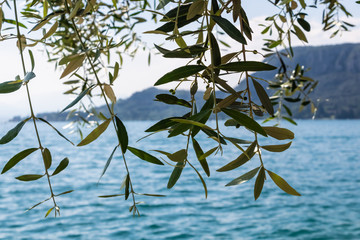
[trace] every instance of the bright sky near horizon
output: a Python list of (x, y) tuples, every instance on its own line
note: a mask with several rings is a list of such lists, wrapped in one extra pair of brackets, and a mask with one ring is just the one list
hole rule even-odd
[[(163, 58), (159, 55), (153, 55), (150, 66), (147, 65), (147, 53), (139, 52), (134, 59), (125, 59), (123, 67), (119, 74), (119, 78), (115, 83), (114, 90), (117, 97), (123, 99), (129, 97), (135, 92), (140, 91), (153, 86), (158, 78), (177, 67), (177, 60)], [(61, 72), (55, 69), (53, 65), (47, 62), (47, 58), (41, 47), (37, 47), (37, 51), (33, 50), (36, 60), (36, 65), (34, 71), (37, 77), (31, 80), (30, 88), (35, 112), (37, 113), (51, 111), (58, 111), (65, 107), (72, 99), (67, 95), (61, 94), (69, 88), (64, 86), (59, 78)], [(360, 43), (360, 16), (355, 15), (360, 11), (360, 4), (351, 3), (353, 4), (345, 5), (354, 16), (347, 21), (356, 25), (350, 32), (344, 32), (343, 35), (330, 39), (330, 32), (322, 33), (321, 16), (321, 9), (316, 9), (310, 11), (307, 19), (311, 24), (311, 32), (307, 33), (307, 37), (311, 46), (347, 43)], [(12, 80), (18, 75), (22, 76), (22, 71), (19, 53), (15, 41), (5, 41), (0, 43), (0, 82)], [(0, 122), (5, 121), (17, 115), (24, 116), (29, 116), (29, 110), (25, 88), (21, 88), (20, 90), (10, 94), (0, 94)], [(245, 5), (245, 9), (249, 9), (247, 13), (252, 27), (257, 35), (254, 36), (254, 41), (249, 44), (248, 49), (260, 49), (262, 45), (262, 41), (263, 37), (260, 33), (260, 29), (259, 24), (264, 22), (265, 17), (272, 14), (267, 6), (258, 7), (244, 0)], [(162, 44), (161, 40), (155, 40), (158, 42), (153, 42), (155, 38), (148, 36), (141, 37), (148, 45), (157, 44)], [(294, 40), (294, 46), (306, 46), (299, 41)], [(102, 99), (94, 102), (98, 105), (103, 105)], [(236, 47), (236, 42), (227, 41), (233, 43)], [(265, 5), (269, 3), (264, 1)], [(29, 67), (29, 60), (27, 64)]]

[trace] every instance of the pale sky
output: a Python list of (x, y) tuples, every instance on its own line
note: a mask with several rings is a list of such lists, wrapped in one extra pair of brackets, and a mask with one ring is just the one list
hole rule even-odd
[[(147, 64), (148, 53), (139, 52), (134, 60), (125, 59), (123, 68), (119, 73), (119, 78), (115, 83), (114, 90), (117, 97), (123, 99), (129, 97), (135, 92), (143, 90), (152, 86), (161, 76), (179, 66), (179, 61), (172, 59), (165, 59), (158, 55), (153, 55), (150, 68)], [(53, 65), (47, 62), (47, 57), (42, 51), (41, 46), (36, 49), (32, 49), (36, 60), (36, 66), (34, 70), (37, 77), (31, 80), (30, 89), (32, 97), (34, 109), (36, 113), (51, 111), (59, 111), (72, 101), (71, 95), (61, 95), (69, 88), (62, 84), (63, 79), (59, 79), (61, 72), (55, 70)], [(309, 42), (308, 46), (313, 46), (346, 43), (356, 43), (360, 42), (360, 16), (355, 15), (360, 11), (360, 5), (355, 3), (348, 6), (348, 10), (355, 16), (347, 21), (356, 25), (350, 32), (346, 32), (341, 36), (330, 39), (330, 32), (324, 33), (321, 29), (321, 10), (313, 10), (306, 19), (311, 23), (311, 32), (307, 33), (307, 37)], [(14, 79), (16, 75), (22, 75), (22, 71), (19, 53), (15, 41), (9, 41), (0, 43), (0, 82), (8, 81)], [(17, 115), (24, 116), (29, 116), (29, 110), (25, 88), (23, 87), (19, 90), (10, 94), (0, 94), (0, 122), (5, 121)], [(248, 15), (252, 27), (254, 31), (254, 41), (248, 44), (248, 49), (260, 49), (262, 45), (261, 39), (265, 38), (260, 34), (261, 30), (258, 24), (263, 23), (265, 16), (270, 15), (266, 6), (260, 8), (256, 6), (250, 5), (245, 7), (248, 11)], [(149, 36), (144, 36), (143, 38), (149, 46), (154, 43), (161, 44), (161, 38), (156, 38)], [(294, 46), (307, 46), (299, 41), (294, 41)], [(103, 104), (103, 100), (95, 101), (98, 106)], [(237, 46), (238, 43), (227, 40), (233, 46)], [(29, 59), (26, 59), (28, 68), (30, 67)], [(169, 89), (169, 85), (165, 85), (165, 89)], [(267, 1), (263, 1), (265, 5)]]

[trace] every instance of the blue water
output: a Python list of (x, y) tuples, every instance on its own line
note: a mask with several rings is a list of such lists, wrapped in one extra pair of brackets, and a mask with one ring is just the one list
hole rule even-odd
[[(211, 170), (211, 177), (205, 179), (208, 185), (209, 197), (205, 199), (202, 185), (194, 171), (187, 166), (177, 184), (171, 191), (166, 188), (168, 178), (172, 170), (170, 166), (158, 166), (142, 161), (127, 153), (127, 159), (132, 176), (135, 191), (143, 193), (152, 193), (168, 195), (164, 198), (137, 196), (137, 201), (146, 201), (139, 206), (141, 217), (132, 217), (128, 210), (132, 201), (124, 201), (123, 197), (102, 199), (96, 196), (121, 193), (120, 186), (125, 174), (122, 158), (117, 154), (99, 185), (97, 183), (103, 167), (115, 144), (116, 140), (111, 131), (107, 131), (98, 141), (84, 147), (76, 148), (64, 141), (52, 130), (44, 125), (40, 125), (40, 132), (45, 146), (51, 150), (53, 157), (53, 167), (66, 156), (71, 160), (67, 170), (52, 178), (55, 193), (59, 193), (70, 189), (75, 192), (56, 198), (61, 208), (61, 218), (54, 218), (52, 213), (49, 218), (44, 218), (46, 211), (52, 206), (50, 201), (28, 212), (23, 211), (50, 195), (45, 178), (34, 182), (21, 182), (13, 178), (25, 174), (41, 174), (43, 169), (39, 153), (34, 153), (5, 174), (0, 176), (0, 239), (217, 239), (360, 239), (360, 121), (335, 121), (319, 120), (317, 121), (298, 121), (299, 126), (288, 126), (297, 134), (290, 149), (283, 153), (271, 154), (264, 151), (263, 155), (265, 167), (280, 175), (303, 195), (300, 197), (290, 196), (282, 192), (269, 178), (265, 183), (263, 192), (258, 200), (254, 202), (253, 193), (254, 179), (242, 185), (231, 187), (223, 187), (232, 179), (259, 165), (259, 161), (256, 157), (244, 166), (231, 172), (219, 173), (214, 171), (240, 154), (236, 149), (229, 147), (224, 148), (225, 153), (208, 159)], [(153, 122), (126, 122), (131, 138), (130, 145), (148, 150), (157, 149), (173, 152), (185, 147), (186, 141), (181, 137), (168, 140), (163, 139), (161, 134), (152, 136), (135, 144), (136, 140), (144, 136), (143, 130), (150, 126)], [(27, 148), (36, 147), (32, 125), (28, 122), (17, 138), (9, 144), (0, 146), (0, 170), (15, 153)], [(214, 141), (207, 140), (205, 136), (200, 141), (206, 151), (216, 145)], [(0, 137), (15, 124), (6, 123), (1, 125)], [(241, 131), (232, 129), (227, 132), (246, 138)], [(265, 144), (275, 144), (277, 141), (261, 140)], [(71, 140), (79, 142), (78, 136), (70, 135)], [(189, 158), (198, 167), (193, 154)], [(66, 123), (55, 123), (60, 128)]]

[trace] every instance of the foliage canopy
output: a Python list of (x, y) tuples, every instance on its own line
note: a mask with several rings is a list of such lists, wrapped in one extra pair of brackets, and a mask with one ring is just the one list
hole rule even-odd
[[(294, 135), (289, 129), (279, 127), (279, 119), (295, 124), (288, 103), (299, 102), (301, 109), (309, 105), (315, 114), (316, 108), (309, 95), (317, 85), (317, 81), (307, 77), (303, 66), (298, 65), (291, 70), (282, 59), (293, 57), (292, 41), (293, 37), (307, 43), (306, 33), (312, 29), (307, 19), (307, 8), (323, 7), (323, 31), (332, 30), (334, 36), (354, 26), (341, 18), (351, 16), (340, 0), (271, 0), (267, 1), (279, 12), (267, 18), (261, 32), (254, 32), (241, 0), (186, 0), (161, 0), (153, 5), (146, 0), (139, 1), (71, 0), (27, 0), (19, 11), (16, 1), (5, 0), (0, 3), (0, 40), (4, 41), (16, 38), (21, 57), (23, 72), (13, 80), (0, 83), (0, 94), (15, 92), (22, 87), (26, 88), (31, 116), (20, 122), (0, 139), (0, 144), (7, 144), (16, 137), (27, 122), (32, 121), (35, 130), (38, 146), (20, 151), (3, 166), (2, 175), (35, 151), (41, 151), (44, 174), (25, 174), (15, 178), (21, 181), (34, 181), (43, 177), (47, 178), (50, 192), (50, 197), (34, 205), (29, 210), (49, 200), (53, 201), (53, 207), (46, 212), (45, 218), (54, 210), (55, 216), (61, 213), (56, 201), (58, 197), (74, 190), (56, 193), (52, 189), (52, 177), (64, 171), (70, 162), (67, 157), (55, 164), (49, 149), (43, 146), (37, 127), (39, 121), (51, 126), (59, 136), (73, 145), (71, 141), (45, 119), (37, 117), (33, 110), (29, 87), (36, 76), (34, 72), (35, 60), (31, 48), (37, 45), (45, 45), (49, 60), (62, 70), (61, 78), (70, 89), (63, 94), (77, 95), (62, 111), (70, 110), (69, 115), (84, 111), (98, 118), (98, 125), (85, 137), (80, 128), (91, 123), (84, 117), (73, 123), (81, 137), (78, 147), (91, 144), (111, 126), (115, 132), (118, 140), (104, 165), (99, 181), (106, 172), (115, 154), (121, 154), (127, 175), (122, 183), (123, 192), (100, 196), (104, 198), (123, 196), (132, 200), (129, 211), (139, 215), (137, 195), (164, 197), (157, 193), (136, 193), (126, 159), (130, 153), (149, 164), (168, 165), (174, 167), (166, 186), (171, 189), (177, 182), (185, 167), (192, 168), (203, 184), (205, 194), (207, 198), (207, 186), (201, 171), (209, 178), (212, 170), (206, 158), (215, 154), (225, 154), (223, 145), (234, 145), (238, 150), (238, 156), (215, 171), (226, 172), (239, 168), (251, 159), (259, 159), (258, 167), (232, 180), (226, 186), (239, 185), (255, 177), (254, 198), (259, 198), (267, 175), (282, 190), (291, 195), (300, 196), (299, 192), (289, 185), (282, 177), (266, 168), (266, 151), (281, 152), (290, 148)], [(155, 156), (133, 146), (129, 146), (129, 137), (125, 126), (113, 109), (117, 99), (112, 84), (118, 79), (125, 55), (134, 56), (139, 49), (150, 51), (141, 41), (141, 34), (155, 34), (164, 37), (165, 45), (154, 43), (155, 49), (165, 58), (177, 58), (187, 60), (186, 64), (180, 65), (157, 80), (155, 86), (175, 83), (169, 94), (160, 94), (155, 97), (157, 101), (170, 105), (178, 105), (188, 110), (186, 114), (160, 120), (147, 130), (148, 136), (164, 131), (168, 132), (169, 141), (183, 136), (187, 143), (174, 153), (157, 150)], [(252, 139), (239, 139), (235, 129), (233, 136), (224, 135), (219, 126), (219, 113), (228, 117), (224, 125), (230, 128), (241, 128), (252, 133)], [(108, 112), (97, 112), (94, 108), (81, 102), (85, 98), (92, 99), (98, 97), (103, 98)], [(249, 49), (246, 44), (253, 40), (253, 35), (265, 35), (263, 49)], [(278, 70), (273, 79), (261, 79), (254, 76), (253, 72)], [(213, 145), (212, 149), (204, 149), (196, 139), (199, 134), (205, 134)], [(180, 85), (188, 86), (190, 100), (178, 98), (175, 92)], [(141, 33), (136, 30), (136, 25), (150, 22), (157, 27)], [(199, 85), (206, 86), (202, 104), (198, 103), (195, 98)], [(194, 151), (202, 170), (196, 168), (188, 157), (190, 151)], [(259, 54), (266, 58), (264, 62), (247, 60), (249, 54)], [(228, 83), (242, 80), (246, 83), (244, 89), (234, 88)], [(257, 123), (259, 118), (263, 118), (263, 123), (275, 120), (274, 127)], [(281, 64), (275, 67), (267, 61), (272, 58), (277, 58)], [(261, 144), (264, 138), (273, 138), (273, 145)], [(209, 127), (208, 120), (215, 118), (216, 127)], [(25, 66), (25, 57), (30, 58), (31, 66)], [(267, 88), (273, 89), (273, 96), (269, 97)], [(220, 46), (228, 47), (228, 51), (221, 50)]]

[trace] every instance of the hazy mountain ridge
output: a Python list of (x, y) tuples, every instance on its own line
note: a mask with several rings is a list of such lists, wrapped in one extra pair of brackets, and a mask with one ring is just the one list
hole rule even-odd
[[(335, 118), (339, 119), (354, 118), (360, 118), (360, 44), (344, 44), (340, 45), (335, 45), (312, 47), (298, 47), (294, 48), (295, 56), (292, 61), (287, 61), (288, 65), (293, 66), (298, 63), (305, 66), (305, 68), (311, 68), (305, 75), (319, 81), (318, 85), (312, 96), (313, 100), (320, 99), (320, 103), (318, 107), (317, 118)], [(178, 116), (186, 112), (187, 109), (181, 106), (168, 105), (154, 100), (156, 95), (162, 93), (169, 93), (166, 91), (154, 88), (150, 88), (139, 92), (137, 92), (127, 99), (118, 101), (115, 107), (115, 112), (124, 120), (156, 120), (168, 117)], [(66, 114), (52, 113), (43, 113), (37, 115), (52, 121), (62, 121), (66, 119)], [(272, 80), (277, 71), (256, 73), (256, 75), (262, 78)], [(300, 113), (295, 110), (295, 118), (309, 118), (312, 116), (308, 108)], [(190, 95), (188, 91), (178, 90), (175, 95), (186, 100), (190, 100)], [(201, 103), (203, 94), (200, 90), (197, 94), (197, 101)], [(105, 114), (107, 111), (103, 105), (97, 109)], [(279, 65), (276, 61), (269, 59), (270, 63), (274, 65)], [(12, 120), (18, 120), (20, 117), (16, 117)], [(238, 88), (242, 88), (241, 84)]]

